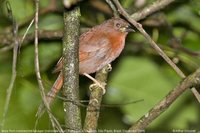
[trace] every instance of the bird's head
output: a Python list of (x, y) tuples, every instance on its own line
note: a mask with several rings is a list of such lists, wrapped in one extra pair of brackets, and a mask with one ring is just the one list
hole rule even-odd
[(134, 32), (133, 26), (132, 28), (131, 26), (128, 22), (123, 19), (119, 18), (111, 18), (113, 19), (109, 19), (106, 23), (110, 26), (109, 27), (115, 30), (116, 31), (123, 33)]

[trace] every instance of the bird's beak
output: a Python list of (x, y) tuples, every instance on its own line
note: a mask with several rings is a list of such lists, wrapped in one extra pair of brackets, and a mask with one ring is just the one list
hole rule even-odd
[(135, 31), (132, 26), (129, 25), (128, 27), (127, 25), (125, 31), (128, 32), (135, 32)]

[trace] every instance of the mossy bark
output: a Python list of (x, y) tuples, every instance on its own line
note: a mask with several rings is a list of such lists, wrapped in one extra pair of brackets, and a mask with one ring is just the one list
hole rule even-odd
[[(79, 101), (79, 57), (78, 53), (79, 49), (79, 37), (80, 19), (79, 21), (80, 13), (80, 9), (77, 7), (74, 8), (69, 10), (65, 10), (64, 15), (64, 25), (63, 46), (63, 53), (64, 65), (63, 70), (64, 74), (63, 95), (63, 96), (68, 100), (64, 101), (64, 105), (65, 119), (66, 132), (74, 132), (72, 133), (80, 132), (82, 128), (81, 123), (81, 115), (79, 106), (75, 105), (74, 103), (78, 101)], [(73, 102), (68, 102), (71, 101)]]

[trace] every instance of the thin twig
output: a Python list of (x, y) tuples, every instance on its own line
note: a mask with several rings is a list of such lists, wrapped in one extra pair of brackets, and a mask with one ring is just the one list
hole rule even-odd
[[(39, 0), (35, 0), (36, 11), (35, 14), (35, 70), (38, 83), (41, 96), (45, 106), (47, 109), (48, 114), (52, 124), (53, 129), (55, 130), (56, 129), (60, 131), (58, 132), (64, 132), (61, 127), (60, 125), (54, 116), (51, 114), (49, 105), (48, 104), (45, 94), (44, 88), (41, 77), (40, 73), (39, 60), (38, 42), (38, 28), (39, 16), (38, 18), (39, 10)], [(36, 122), (37, 124), (37, 122), (39, 118), (38, 118)]]
[(34, 23), (34, 19), (33, 18), (29, 25), (24, 34), (21, 40), (20, 39), (19, 52), (20, 54), (20, 48), (23, 43), (24, 40), (27, 35), (29, 30), (33, 24)]
[(13, 42), (14, 46), (13, 51), (13, 55), (12, 70), (12, 74), (10, 83), (8, 88), (7, 91), (6, 99), (4, 109), (2, 120), (0, 124), (0, 129), (2, 129), (4, 125), (5, 121), (9, 106), (10, 101), (13, 88), (15, 83), (17, 72), (16, 68), (17, 62), (17, 56), (19, 44), (17, 37), (18, 35), (18, 26), (14, 18), (12, 11), (11, 6), (9, 2), (10, 1), (6, 1), (6, 4), (9, 18), (12, 22), (13, 32), (12, 30), (13, 36)]
[[(99, 106), (101, 107), (112, 108), (124, 106), (128, 105), (133, 104), (144, 101), (144, 99), (139, 99), (141, 100), (138, 100), (126, 102), (113, 104), (105, 104), (103, 103)], [(69, 99), (64, 98), (66, 97), (58, 96), (58, 95), (55, 97), (61, 100), (66, 102), (70, 102), (78, 106), (86, 108), (84, 107), (88, 107), (89, 106), (82, 103), (87, 103), (91, 102), (88, 100), (84, 100), (76, 101)], [(54, 96), (49, 95), (49, 97), (55, 98), (54, 97)], [(93, 106), (96, 107), (96, 106), (97, 105)]]

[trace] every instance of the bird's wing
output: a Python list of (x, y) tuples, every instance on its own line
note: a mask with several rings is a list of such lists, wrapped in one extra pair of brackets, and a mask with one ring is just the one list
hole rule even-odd
[(104, 35), (100, 34), (92, 34), (91, 36), (87, 35), (87, 38), (82, 39), (85, 41), (81, 41), (81, 37), (80, 39), (79, 54), (79, 60), (80, 62), (85, 60), (88, 59), (89, 59), (93, 56), (95, 56), (95, 54), (103, 54), (103, 52), (106, 52), (109, 48), (110, 42), (108, 38), (103, 34)]
[[(109, 46), (107, 45), (110, 45), (110, 41), (109, 40), (105, 34), (98, 34), (97, 32), (93, 31), (89, 32), (87, 32), (80, 36), (79, 43), (79, 62), (90, 59), (91, 58), (97, 54), (102, 54), (107, 51)], [(56, 65), (55, 70), (54, 68), (53, 73), (60, 72), (62, 70), (63, 62), (63, 58), (61, 57)]]
[(80, 36), (79, 43), (80, 44), (79, 47), (80, 50), (78, 51), (81, 51), (92, 52), (97, 50), (101, 48), (102, 47), (106, 46), (110, 43), (108, 37), (109, 36), (103, 33), (98, 33), (98, 29), (96, 32), (96, 30), (94, 31), (88, 32)]

